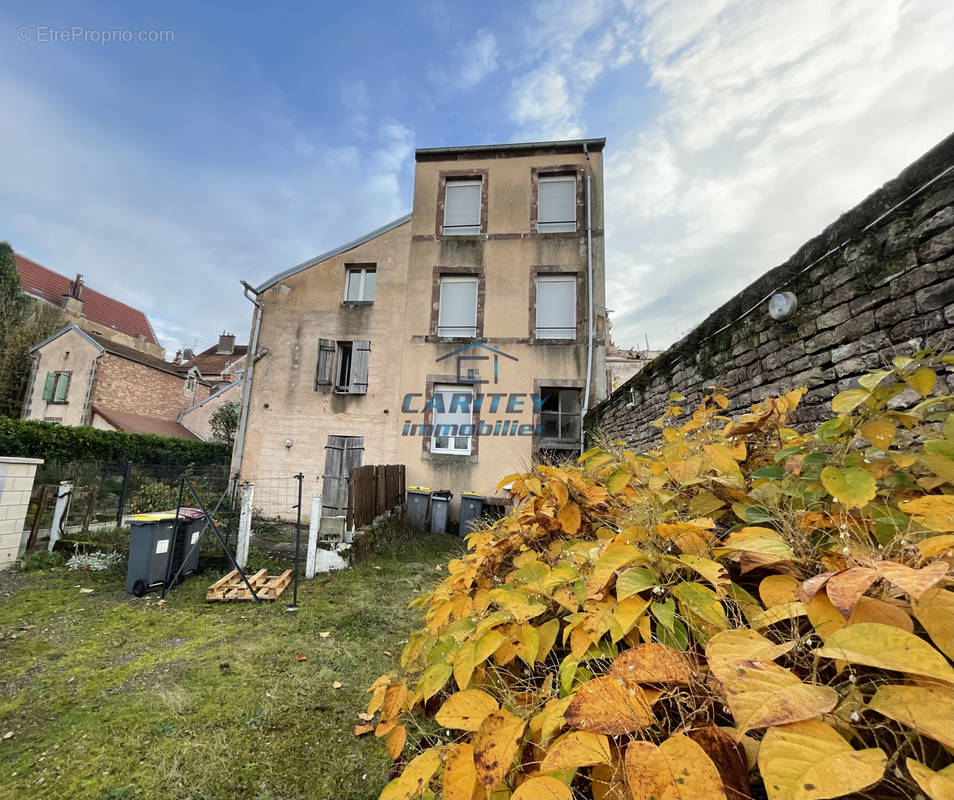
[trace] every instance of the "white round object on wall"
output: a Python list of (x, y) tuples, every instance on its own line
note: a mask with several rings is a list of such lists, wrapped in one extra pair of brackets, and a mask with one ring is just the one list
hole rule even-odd
[(290, 448), (293, 444), (293, 440), (290, 438), (286, 438), (283, 443), (286, 448)]
[(777, 320), (783, 320), (791, 316), (797, 309), (798, 305), (796, 295), (791, 292), (780, 292), (773, 295), (769, 301), (769, 314), (772, 319)]

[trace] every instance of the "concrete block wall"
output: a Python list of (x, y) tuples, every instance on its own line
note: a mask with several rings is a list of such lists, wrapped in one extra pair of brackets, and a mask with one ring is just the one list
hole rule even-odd
[(43, 463), (42, 459), (7, 457), (0, 457), (0, 571), (7, 569), (21, 556), (30, 532), (24, 530), (25, 522), (37, 466)]
[[(691, 409), (712, 386), (728, 390), (731, 414), (739, 414), (766, 397), (805, 385), (808, 391), (793, 419), (795, 426), (813, 424), (831, 416), (830, 399), (840, 391), (857, 386), (856, 379), (868, 371), (920, 347), (954, 349), (954, 137), (950, 136), (798, 250), (787, 262), (771, 270), (719, 308), (686, 337), (661, 354), (586, 416), (588, 430), (641, 448), (655, 443), (660, 431), (650, 423), (664, 413), (670, 392), (679, 391), (688, 398), (683, 406)], [(771, 320), (765, 298), (778, 288), (795, 293), (799, 310), (785, 321)], [(954, 371), (941, 378), (954, 393)]]

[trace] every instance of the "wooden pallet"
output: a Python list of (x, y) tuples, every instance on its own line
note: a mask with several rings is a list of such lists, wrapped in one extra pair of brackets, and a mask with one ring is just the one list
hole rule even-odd
[[(254, 600), (253, 596), (239, 574), (238, 570), (233, 570), (217, 581), (208, 588), (206, 597), (207, 601)], [(292, 582), (292, 571), (288, 570), (276, 576), (268, 576), (267, 570), (263, 569), (252, 575), (247, 575), (248, 581), (254, 589), (259, 599), (264, 600), (276, 600)]]

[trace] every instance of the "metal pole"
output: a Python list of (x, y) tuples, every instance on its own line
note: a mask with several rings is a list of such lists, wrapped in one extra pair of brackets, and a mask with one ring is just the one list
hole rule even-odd
[[(185, 474), (180, 477), (180, 485), (177, 503), (176, 513), (172, 530), (169, 553), (167, 563), (165, 579), (163, 583), (162, 593), (161, 598), (165, 599), (166, 593), (170, 583), (170, 579), (172, 572), (172, 562), (175, 552), (175, 547), (177, 536), (177, 532), (179, 513), (181, 509), (185, 482)], [(177, 571), (176, 576), (179, 576)]]
[(128, 491), (131, 475), (132, 462), (127, 461), (124, 468), (122, 485), (116, 519), (116, 526), (120, 528), (128, 495)]
[(287, 608), (290, 610), (297, 610), (298, 605), (297, 600), (298, 582), (298, 578), (300, 559), (301, 508), (302, 498), (303, 473), (299, 473), (293, 477), (298, 481), (297, 516), (296, 527), (295, 550), (293, 581), (293, 604)]

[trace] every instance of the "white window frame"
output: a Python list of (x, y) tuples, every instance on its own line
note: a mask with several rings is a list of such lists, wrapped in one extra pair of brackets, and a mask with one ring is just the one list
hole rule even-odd
[[(537, 179), (538, 183), (537, 196), (537, 232), (542, 233), (577, 232), (576, 202), (577, 188), (577, 175), (557, 174), (554, 175), (539, 175)], [(571, 219), (563, 220), (543, 220), (544, 212), (543, 194), (540, 190), (540, 186), (547, 183), (569, 183), (573, 186), (571, 191), (573, 215)]]
[[(371, 297), (366, 297), (367, 287), (367, 274), (371, 273), (375, 274), (374, 287), (376, 289), (376, 266), (346, 266), (346, 277), (344, 289), (344, 302), (362, 302), (373, 303), (374, 299), (374, 291), (372, 288)], [(359, 276), (358, 295), (358, 299), (349, 298), (349, 288), (353, 276)]]
[[(474, 179), (445, 178), (444, 207), (442, 225), (442, 232), (444, 236), (475, 236), (480, 234), (482, 219), (483, 181), (481, 177)], [(467, 186), (479, 186), (479, 191), (477, 195), (476, 212), (476, 220), (473, 224), (449, 226), (446, 223), (447, 216), (448, 198), (453, 187), (464, 187)]]
[[(440, 281), (439, 301), (437, 331), (438, 336), (454, 338), (473, 338), (477, 336), (478, 320), (479, 276), (441, 276)], [(474, 290), (474, 304), (473, 325), (454, 325), (444, 321), (444, 314), (446, 306), (444, 300), (444, 293), (445, 285), (461, 283), (473, 284)], [(462, 332), (466, 328), (469, 332)]]
[[(447, 437), (453, 441), (453, 446), (448, 448), (441, 448), (437, 446), (438, 424), (468, 424), (473, 426), (473, 405), (474, 385), (439, 384), (434, 386), (433, 395), (441, 394), (445, 396), (445, 402), (452, 403), (455, 394), (465, 394), (470, 395), (471, 399), (466, 423), (440, 423), (438, 409), (432, 409), (431, 420), (433, 427), (430, 446), (430, 452), (434, 454), (455, 455), (472, 455), (472, 436), (463, 437), (455, 436)], [(461, 438), (467, 438), (466, 447), (458, 447), (457, 441)], [(462, 416), (462, 412), (454, 412), (456, 416)], [(444, 415), (450, 416), (450, 412), (445, 410)]]
[[(577, 336), (577, 276), (573, 273), (565, 274), (545, 274), (536, 276), (536, 295), (534, 329), (535, 339), (554, 339), (575, 340)], [(546, 328), (541, 328), (539, 324), (541, 304), (541, 298), (540, 285), (549, 283), (570, 283), (573, 290), (573, 301), (571, 305), (571, 315), (570, 324), (566, 326)]]

